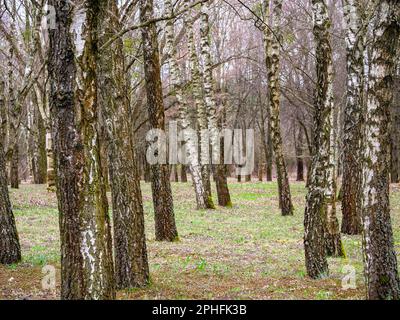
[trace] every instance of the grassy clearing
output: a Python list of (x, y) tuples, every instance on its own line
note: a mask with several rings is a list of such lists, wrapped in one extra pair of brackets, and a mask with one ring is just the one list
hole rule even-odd
[[(327, 279), (313, 280), (306, 278), (305, 272), (302, 240), (305, 188), (303, 183), (292, 183), (292, 194), (296, 209), (294, 217), (282, 217), (279, 213), (276, 183), (231, 183), (230, 185), (234, 207), (230, 209), (219, 208), (213, 211), (196, 211), (193, 192), (190, 184), (173, 183), (175, 209), (180, 241), (175, 243), (159, 243), (154, 240), (153, 211), (149, 184), (142, 184), (146, 219), (146, 228), (152, 281), (148, 288), (127, 290), (118, 293), (119, 299), (360, 299), (364, 298), (360, 236), (342, 236), (347, 256), (343, 259), (329, 259), (330, 275)], [(45, 186), (23, 185), (20, 190), (11, 192), (23, 253), (23, 263), (10, 266), (0, 266), (0, 299), (28, 298), (58, 298), (58, 292), (41, 291), (42, 267), (47, 264), (55, 265), (59, 272), (59, 251), (58, 219), (55, 195), (47, 193)], [(400, 188), (393, 187), (391, 196), (393, 224), (397, 249), (400, 243)], [(343, 275), (342, 271), (345, 264), (356, 267), (357, 289), (342, 290), (341, 283)]]

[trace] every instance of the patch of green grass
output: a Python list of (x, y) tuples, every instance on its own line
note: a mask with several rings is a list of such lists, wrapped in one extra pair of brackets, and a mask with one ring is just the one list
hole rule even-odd
[[(142, 187), (148, 254), (152, 283), (147, 288), (130, 290), (119, 293), (119, 298), (124, 299), (317, 299), (364, 299), (364, 287), (361, 237), (343, 235), (342, 240), (347, 255), (346, 259), (329, 258), (329, 276), (323, 279), (312, 280), (307, 277), (304, 262), (303, 233), (303, 219), (306, 189), (303, 183), (291, 182), (291, 189), (295, 210), (294, 216), (282, 217), (279, 209), (276, 182), (267, 182), (237, 183), (230, 179), (229, 184), (233, 205), (231, 209), (218, 207), (214, 210), (196, 210), (195, 197), (191, 183), (172, 183), (176, 221), (180, 241), (171, 243), (155, 241), (154, 230), (154, 214), (150, 183), (141, 183)], [(0, 279), (9, 279), (11, 271), (13, 278), (24, 272), (33, 278), (41, 279), (40, 266), (47, 264), (53, 264), (59, 267), (60, 255), (57, 202), (54, 193), (49, 194), (44, 186), (22, 185), (20, 189), (10, 191), (21, 243), (23, 258), (22, 264), (0, 268)], [(391, 214), (398, 259), (400, 252), (400, 189), (393, 189), (391, 195)], [(341, 287), (342, 271), (345, 265), (355, 266), (358, 286), (356, 290), (343, 291)], [(217, 199), (213, 183), (213, 200)], [(340, 205), (338, 205), (338, 215), (340, 220)], [(2, 286), (0, 281), (0, 296)]]

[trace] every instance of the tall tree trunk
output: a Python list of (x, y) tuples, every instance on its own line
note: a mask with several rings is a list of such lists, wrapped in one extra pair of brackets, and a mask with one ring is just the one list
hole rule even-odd
[[(392, 130), (391, 137), (391, 183), (400, 183), (400, 90), (395, 90), (394, 95), (393, 101), (391, 109), (391, 126)], [(400, 88), (400, 74), (397, 74), (394, 80), (394, 88)], [(400, 66), (397, 67), (400, 68)]]
[(200, 25), (201, 41), (201, 51), (203, 72), (204, 96), (204, 100), (208, 121), (208, 131), (210, 136), (211, 152), (211, 159), (214, 169), (214, 175), (217, 185), (217, 192), (220, 192), (219, 199), (219, 204), (223, 206), (231, 206), (229, 191), (226, 178), (225, 166), (223, 164), (221, 156), (221, 147), (216, 105), (214, 84), (212, 63), (210, 41), (210, 29), (208, 12), (210, 3), (201, 6), (201, 21)]
[[(101, 14), (96, 0), (86, 0), (81, 7), (76, 6), (74, 11), (66, 0), (60, 1), (52, 0), (48, 2), (56, 9), (56, 28), (49, 31), (49, 58), (48, 65), (51, 85), (50, 94), (50, 103), (55, 160), (58, 204), (60, 214), (61, 264), (61, 299), (115, 299), (113, 270), (112, 247), (108, 208), (99, 155), (97, 89), (97, 38), (99, 21)], [(73, 35), (69, 31), (75, 30)]]
[[(10, 170), (9, 175), (11, 188), (18, 189), (19, 187), (19, 127), (18, 121), (20, 121), (20, 111), (18, 107), (19, 105), (16, 100), (14, 88), (15, 85), (14, 74), (13, 60), (14, 56), (14, 49), (11, 44), (9, 51), (8, 72), (8, 97), (9, 102), (8, 106), (9, 120), (9, 148)], [(12, 33), (15, 33), (15, 22), (13, 18), (10, 29)], [(15, 7), (15, 2), (13, 2), (13, 9), (14, 15), (16, 10)]]
[[(151, 128), (154, 129), (159, 129), (165, 132), (165, 115), (160, 70), (160, 61), (158, 47), (157, 31), (155, 23), (149, 23), (146, 27), (142, 28), (143, 52), (147, 99), (147, 106)], [(178, 234), (175, 221), (171, 185), (169, 180), (170, 174), (169, 168), (167, 164), (155, 164), (151, 166), (151, 174), (152, 190), (155, 218), (155, 232), (157, 241), (174, 241), (178, 239)], [(153, 18), (153, 0), (140, 0), (140, 19), (141, 23), (146, 23)]]
[[(271, 129), (272, 141), (275, 157), (279, 194), (279, 202), (282, 215), (293, 215), (293, 206), (291, 198), (289, 180), (286, 165), (283, 153), (282, 141), (280, 123), (280, 83), (279, 79), (280, 65), (280, 42), (281, 37), (279, 24), (281, 20), (282, 10), (282, 0), (273, 0), (273, 28), (274, 32), (272, 33), (270, 29), (266, 28), (265, 35), (266, 59), (266, 63), (268, 75), (268, 82), (271, 113)], [(265, 13), (266, 11), (265, 17), (269, 17), (269, 1), (264, 1)]]
[[(0, 138), (0, 264), (10, 264), (19, 262), (21, 259), (21, 251), (14, 217), (8, 192), (6, 168), (6, 161), (4, 151), (4, 144), (3, 135)], [(2, 111), (6, 109), (4, 94), (4, 82), (0, 81), (0, 123), (2, 123), (5, 115)]]
[[(174, 36), (175, 32), (174, 23), (174, 19), (170, 19), (167, 23), (166, 30), (167, 44), (166, 42), (167, 56), (169, 65), (171, 80), (179, 107), (180, 127), (184, 136), (183, 138), (184, 142), (187, 160), (191, 174), (196, 197), (197, 209), (207, 209), (207, 195), (204, 188), (201, 171), (201, 167), (199, 163), (199, 159), (197, 145), (197, 133), (190, 128), (190, 122), (188, 112), (188, 105), (183, 93), (183, 85), (182, 78), (177, 61), (177, 53), (174, 44)], [(171, 0), (165, 0), (164, 4), (166, 9), (167, 15), (173, 15), (173, 6)]]
[[(197, 115), (197, 120), (200, 133), (208, 131), (208, 123), (206, 106), (202, 95), (201, 76), (199, 66), (199, 62), (196, 50), (193, 28), (193, 19), (190, 11), (186, 16), (185, 25), (187, 29), (188, 45), (188, 50), (190, 55), (191, 87), (194, 99)], [(209, 144), (208, 137), (201, 134), (198, 134), (200, 145), (199, 151), (200, 151), (199, 159), (201, 167), (201, 173), (203, 184), (206, 209), (214, 209), (215, 207), (212, 197), (210, 173), (210, 167), (207, 157), (203, 157), (209, 154)]]
[[(142, 197), (139, 174), (134, 146), (135, 142), (130, 129), (131, 109), (128, 93), (130, 89), (125, 72), (125, 59), (123, 51), (123, 41), (120, 37), (113, 44), (102, 51), (101, 56), (99, 83), (101, 90), (101, 101), (103, 117), (107, 125), (106, 138), (112, 198), (116, 288), (121, 289), (146, 286), (149, 281), (149, 269), (147, 255)], [(118, 32), (122, 27), (119, 22), (120, 16), (116, 0), (103, 1), (103, 7), (107, 14), (102, 24), (103, 37), (100, 39), (100, 43), (106, 43), (112, 35)]]
[(399, 41), (400, 29), (398, 25), (400, 18), (400, 7), (398, 1), (392, 0), (384, 0), (378, 3), (372, 18), (370, 28), (372, 34), (369, 40), (370, 59), (368, 79), (367, 102), (365, 129), (365, 143), (363, 147), (364, 153), (362, 177), (363, 181), (362, 215), (363, 223), (363, 244), (367, 290), (369, 299), (400, 299), (400, 287), (390, 214), (389, 191), (390, 151), (390, 138), (389, 131), (390, 115), (389, 111), (393, 95), (393, 84), (394, 60)]
[(330, 22), (325, 1), (321, 0), (312, 0), (312, 6), (314, 26), (313, 30), (316, 46), (317, 90), (315, 99), (314, 126), (314, 152), (312, 160), (306, 203), (304, 223), (305, 229), (304, 242), (307, 273), (312, 278), (318, 278), (328, 274), (327, 253), (326, 246), (327, 208), (329, 204), (334, 205), (331, 198), (332, 186), (332, 181), (330, 175), (332, 173), (331, 160), (331, 134), (333, 105), (332, 96), (332, 62), (331, 49), (329, 41), (329, 33)]
[(347, 78), (347, 97), (344, 115), (343, 149), (342, 208), (343, 217), (341, 228), (342, 233), (349, 234), (361, 234), (362, 229), (361, 222), (361, 172), (362, 168), (361, 155), (362, 121), (363, 123), (363, 90), (364, 86), (363, 71), (364, 66), (363, 62), (364, 56), (364, 35), (360, 4), (355, 0), (343, 0), (344, 17), (346, 24)]

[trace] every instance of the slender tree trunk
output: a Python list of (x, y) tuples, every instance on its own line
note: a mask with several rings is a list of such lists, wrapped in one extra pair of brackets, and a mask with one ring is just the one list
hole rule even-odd
[(216, 105), (214, 84), (210, 42), (210, 29), (208, 12), (210, 3), (207, 3), (201, 7), (201, 21), (200, 25), (201, 41), (201, 51), (203, 71), (204, 95), (204, 101), (206, 109), (208, 121), (208, 128), (210, 137), (211, 149), (211, 160), (214, 167), (214, 179), (216, 180), (217, 188), (217, 192), (220, 192), (219, 199), (219, 204), (223, 206), (231, 206), (229, 191), (227, 183), (225, 168), (221, 156), (221, 147)]
[[(114, 239), (115, 269), (116, 288), (121, 289), (146, 286), (149, 281), (149, 269), (147, 255), (144, 220), (144, 214), (140, 184), (133, 138), (130, 129), (131, 110), (129, 97), (127, 93), (131, 91), (125, 73), (125, 59), (123, 51), (123, 39), (117, 39), (113, 44), (102, 51), (101, 58), (99, 82), (101, 90), (101, 100), (103, 116), (107, 124), (106, 137), (112, 199)], [(119, 22), (120, 16), (116, 0), (103, 1), (103, 7), (107, 14), (102, 24), (103, 36), (99, 43), (106, 43), (112, 35), (118, 32), (122, 27)]]
[[(400, 90), (394, 90), (394, 96), (393, 101), (391, 109), (391, 125), (392, 129), (391, 138), (391, 183), (400, 183)], [(400, 75), (396, 75), (394, 84), (394, 88), (400, 88)]]
[(46, 128), (46, 146), (47, 168), (47, 190), (50, 192), (54, 192), (56, 189), (55, 173), (54, 162), (54, 158), (53, 147), (51, 130), (50, 128)]
[[(19, 262), (21, 259), (21, 251), (14, 217), (8, 192), (6, 168), (6, 161), (4, 153), (4, 144), (3, 135), (0, 138), (0, 264), (10, 264)], [(6, 109), (4, 95), (4, 82), (0, 81), (0, 122), (2, 124), (5, 113), (2, 111)]]
[(362, 229), (361, 222), (361, 172), (362, 168), (361, 155), (362, 121), (363, 123), (363, 95), (364, 79), (363, 81), (364, 38), (363, 25), (360, 11), (362, 10), (356, 0), (343, 0), (344, 16), (346, 23), (346, 40), (347, 62), (347, 97), (344, 115), (343, 156), (342, 210), (343, 216), (341, 228), (342, 233), (349, 234), (361, 234)]
[(295, 139), (296, 162), (297, 168), (297, 176), (296, 181), (304, 181), (304, 169), (303, 150), (303, 131), (300, 127), (298, 131), (297, 139)]
[(48, 2), (55, 8), (57, 14), (56, 28), (49, 31), (49, 58), (48, 65), (51, 85), (50, 102), (55, 159), (58, 205), (60, 214), (61, 264), (61, 299), (115, 299), (113, 270), (112, 247), (108, 208), (99, 155), (97, 91), (97, 38), (99, 22), (102, 16), (96, 0), (86, 0), (83, 7), (76, 7), (73, 11), (67, 1), (56, 1), (52, 0)]
[[(160, 61), (158, 47), (157, 31), (155, 23), (149, 23), (146, 27), (142, 28), (143, 52), (147, 99), (147, 106), (151, 128), (165, 131), (165, 117), (160, 70)], [(152, 191), (155, 217), (155, 229), (157, 241), (174, 241), (178, 239), (178, 234), (175, 222), (171, 185), (169, 180), (170, 174), (169, 169), (167, 164), (155, 164), (151, 166)], [(140, 19), (141, 23), (146, 23), (153, 18), (153, 0), (140, 0)]]
[[(217, 195), (218, 201), (218, 205), (224, 207), (232, 207), (232, 203), (228, 186), (227, 175), (227, 169), (228, 171), (227, 165), (224, 164), (224, 149), (225, 143), (224, 139), (221, 139), (220, 150), (221, 150), (220, 155), (220, 164), (216, 165), (215, 168), (214, 176), (216, 184)], [(218, 122), (219, 126), (219, 130), (225, 128), (226, 116), (226, 102), (224, 98), (223, 100), (222, 111), (222, 115)]]
[[(208, 123), (206, 106), (202, 94), (201, 77), (200, 73), (198, 56), (197, 55), (193, 29), (193, 20), (190, 12), (186, 17), (186, 21), (185, 25), (187, 29), (188, 45), (188, 49), (190, 56), (191, 83), (191, 87), (197, 113), (197, 120), (200, 133), (208, 131)], [(215, 206), (212, 197), (210, 173), (210, 166), (207, 157), (209, 153), (209, 144), (208, 137), (198, 133), (200, 149), (199, 159), (201, 167), (201, 173), (203, 184), (205, 200), (204, 201), (207, 209), (215, 209)]]
[(367, 104), (365, 128), (365, 143), (363, 147), (363, 169), (362, 173), (363, 185), (362, 211), (363, 227), (363, 243), (367, 291), (369, 299), (400, 299), (400, 287), (390, 214), (389, 192), (390, 150), (390, 138), (389, 131), (390, 115), (389, 111), (393, 95), (393, 83), (394, 61), (399, 41), (400, 29), (398, 25), (400, 18), (400, 7), (398, 1), (383, 0), (378, 4), (371, 21), (370, 29), (372, 34), (369, 40), (370, 59), (368, 79)]
[[(271, 127), (272, 143), (275, 156), (279, 193), (279, 202), (282, 215), (293, 215), (293, 206), (291, 198), (289, 180), (286, 165), (283, 153), (282, 141), (280, 123), (280, 83), (279, 79), (280, 65), (280, 46), (279, 42), (281, 37), (279, 24), (281, 20), (282, 10), (282, 0), (273, 0), (273, 34), (267, 27), (265, 33), (266, 63), (268, 74), (269, 95), (271, 112)], [(265, 17), (269, 17), (269, 1), (264, 1), (265, 11), (266, 12)]]
[[(14, 49), (11, 45), (9, 50), (8, 73), (8, 95), (9, 103), (8, 107), (9, 117), (9, 137), (10, 139), (9, 144), (10, 156), (9, 154), (10, 164), (10, 170), (9, 175), (11, 187), (18, 190), (19, 186), (19, 128), (18, 124), (20, 112), (16, 99), (14, 89), (15, 84), (14, 75), (13, 61), (14, 55)], [(15, 32), (15, 24), (14, 19), (11, 24), (11, 32)], [(13, 6), (13, 11), (15, 11), (15, 2)]]
[(314, 128), (314, 152), (311, 167), (306, 204), (304, 224), (305, 228), (304, 242), (307, 273), (312, 278), (319, 278), (328, 274), (327, 253), (327, 242), (325, 238), (328, 218), (327, 212), (330, 205), (330, 212), (334, 210), (333, 193), (333, 180), (331, 176), (333, 170), (331, 162), (332, 156), (331, 136), (333, 104), (332, 97), (332, 62), (331, 49), (329, 41), (329, 33), (330, 22), (325, 1), (321, 0), (312, 0), (312, 6), (314, 26), (313, 31), (316, 45), (317, 71), (317, 90), (315, 99)]
[[(182, 78), (177, 61), (176, 55), (177, 57), (176, 49), (174, 45), (174, 37), (175, 31), (173, 18), (167, 22), (166, 32), (167, 42), (167, 53), (169, 64), (171, 79), (179, 106), (180, 126), (184, 136), (183, 138), (185, 146), (187, 160), (192, 179), (196, 197), (197, 209), (207, 209), (207, 195), (204, 188), (199, 160), (197, 138), (197, 134), (194, 130), (190, 128), (190, 122), (188, 112), (188, 105), (183, 93), (182, 84)], [(167, 15), (173, 15), (173, 8), (171, 0), (165, 0), (165, 4)]]

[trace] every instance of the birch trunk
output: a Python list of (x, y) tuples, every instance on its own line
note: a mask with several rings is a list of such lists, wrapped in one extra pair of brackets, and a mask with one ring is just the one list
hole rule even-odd
[(364, 56), (364, 35), (360, 4), (357, 0), (343, 0), (343, 4), (344, 18), (346, 23), (347, 79), (347, 96), (344, 117), (343, 148), (343, 161), (342, 210), (343, 216), (341, 228), (342, 233), (349, 234), (361, 234), (362, 229), (361, 222), (361, 172), (362, 168), (361, 153), (362, 126), (363, 118), (363, 91), (364, 85), (363, 72), (364, 66), (363, 62)]
[[(111, 187), (114, 236), (115, 272), (116, 285), (117, 289), (122, 289), (147, 286), (149, 280), (149, 269), (147, 255), (144, 220), (144, 214), (136, 154), (134, 150), (135, 144), (130, 128), (131, 110), (129, 95), (130, 89), (125, 72), (125, 59), (123, 51), (123, 42), (121, 38), (101, 52), (100, 65), (99, 85), (101, 89), (99, 97), (103, 116), (106, 126), (106, 147), (108, 155), (108, 165)], [(103, 1), (102, 6), (107, 13), (102, 24), (103, 37), (100, 39), (100, 43), (106, 43), (112, 35), (118, 32), (122, 27), (119, 22), (120, 15), (116, 0)]]
[[(167, 23), (166, 28), (166, 35), (167, 41), (166, 46), (167, 54), (167, 58), (169, 65), (171, 80), (176, 98), (179, 106), (180, 127), (184, 135), (183, 139), (184, 141), (187, 160), (191, 174), (196, 197), (197, 209), (207, 209), (208, 197), (204, 188), (199, 161), (197, 145), (197, 134), (190, 126), (190, 122), (188, 112), (188, 105), (183, 93), (182, 84), (182, 79), (176, 56), (177, 56), (176, 49), (174, 45), (174, 36), (175, 32), (174, 23), (174, 19), (170, 19)], [(166, 15), (173, 16), (173, 6), (171, 0), (165, 0), (164, 4), (166, 9)], [(190, 134), (188, 130), (189, 130), (195, 134)]]
[[(202, 81), (200, 72), (199, 61), (196, 50), (193, 28), (193, 20), (189, 13), (187, 16), (186, 21), (188, 40), (188, 49), (190, 57), (191, 82), (191, 86), (196, 108), (198, 125), (200, 132), (206, 132), (208, 129), (208, 122), (207, 111), (204, 99), (203, 98), (202, 87), (201, 83)], [(216, 209), (212, 198), (211, 183), (209, 159), (209, 137), (199, 134), (200, 149), (200, 157), (199, 155), (204, 191), (205, 189), (206, 203), (206, 207), (209, 209)]]
[(325, 236), (327, 235), (328, 205), (333, 213), (334, 205), (332, 199), (334, 187), (332, 177), (333, 170), (332, 165), (332, 153), (331, 138), (333, 105), (332, 96), (332, 59), (328, 33), (330, 24), (326, 3), (322, 0), (312, 0), (313, 21), (314, 25), (313, 31), (316, 47), (317, 88), (315, 100), (314, 127), (314, 152), (312, 160), (311, 169), (306, 200), (305, 218), (304, 223), (305, 229), (304, 242), (307, 273), (312, 278), (319, 278), (328, 274), (327, 253), (327, 242)]
[(365, 129), (365, 144), (363, 148), (362, 184), (363, 188), (362, 207), (363, 231), (363, 244), (368, 299), (400, 299), (400, 287), (390, 214), (389, 190), (390, 152), (390, 115), (389, 110), (393, 96), (393, 84), (394, 62), (400, 34), (398, 23), (400, 19), (400, 9), (398, 1), (380, 1), (376, 8), (369, 26), (372, 34), (369, 40), (370, 60), (368, 78), (367, 101)]
[[(280, 123), (280, 82), (279, 78), (280, 72), (280, 42), (282, 37), (280, 31), (280, 24), (282, 13), (282, 0), (273, 0), (273, 33), (266, 27), (265, 32), (266, 63), (268, 75), (269, 98), (270, 100), (269, 107), (271, 108), (270, 119), (272, 144), (275, 156), (279, 194), (279, 203), (282, 215), (293, 215), (293, 206), (292, 202), (288, 175), (285, 161), (283, 151)], [(264, 1), (265, 17), (269, 17), (269, 1)]]
[[(150, 124), (152, 129), (159, 129), (165, 132), (165, 113), (163, 99), (160, 69), (160, 60), (158, 48), (157, 30), (155, 23), (149, 23), (147, 26), (142, 28), (143, 52), (146, 87), (147, 99), (147, 106)], [(156, 241), (174, 241), (178, 239), (178, 233), (176, 228), (170, 179), (170, 171), (167, 164), (155, 164), (151, 166), (151, 176), (152, 190), (155, 218)], [(140, 19), (141, 23), (146, 23), (153, 18), (153, 0), (140, 0)]]
[(58, 204), (60, 214), (61, 252), (61, 299), (115, 299), (113, 271), (112, 248), (108, 208), (99, 155), (97, 91), (97, 38), (99, 21), (101, 14), (97, 1), (88, 0), (78, 4), (72, 9), (67, 1), (52, 1), (48, 3), (54, 6), (57, 13), (56, 29), (49, 31), (50, 47), (48, 64), (51, 84), (50, 101), (55, 160)]
[[(219, 178), (225, 174), (223, 164), (221, 161), (221, 147), (219, 130), (216, 105), (213, 74), (210, 41), (210, 32), (209, 17), (208, 13), (210, 4), (209, 2), (201, 6), (201, 21), (200, 25), (201, 41), (201, 47), (202, 67), (204, 91), (204, 101), (207, 117), (208, 130), (210, 138), (211, 150), (211, 157), (210, 155), (211, 162), (215, 167), (215, 171)], [(219, 201), (220, 205), (227, 206), (231, 206), (231, 202), (226, 200), (228, 199), (229, 191), (226, 181), (218, 180), (218, 190), (220, 194)], [(204, 155), (204, 149), (201, 150), (202, 156)], [(211, 202), (211, 195), (209, 195), (210, 199)]]

